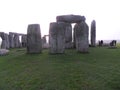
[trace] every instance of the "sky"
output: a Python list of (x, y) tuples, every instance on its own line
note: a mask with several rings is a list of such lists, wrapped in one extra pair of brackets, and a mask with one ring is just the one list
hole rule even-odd
[(103, 40), (120, 39), (120, 10), (119, 0), (0, 0), (0, 32), (4, 32), (8, 33), (8, 32), (27, 33), (27, 30), (28, 24), (40, 24), (41, 32), (42, 36), (43, 36), (49, 33), (49, 24), (56, 21), (56, 16), (61, 15), (66, 15), (71, 14), (78, 15), (82, 15), (86, 17), (86, 23), (87, 23), (89, 27), (89, 32), (92, 20), (95, 20), (96, 22), (96, 36), (97, 40)]

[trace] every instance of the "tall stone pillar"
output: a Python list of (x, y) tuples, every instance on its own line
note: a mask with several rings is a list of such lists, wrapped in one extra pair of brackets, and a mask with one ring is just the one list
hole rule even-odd
[(10, 31), (9, 33), (9, 44), (10, 48), (14, 48), (14, 36)]
[(6, 46), (6, 40), (2, 40), (1, 47), (2, 49), (6, 49), (7, 44)]
[(70, 23), (66, 23), (65, 36), (65, 48), (72, 48), (73, 47), (72, 40), (72, 25)]
[(19, 48), (20, 46), (19, 34), (14, 34), (14, 39), (13, 37), (14, 41), (14, 44), (15, 48)]
[(30, 24), (29, 26), (28, 24), (27, 35), (27, 53), (41, 53), (42, 51), (42, 43), (41, 36), (40, 25), (38, 24)]
[(26, 47), (27, 43), (27, 35), (22, 35), (21, 39), (22, 47)]
[(89, 42), (88, 37), (89, 33), (88, 26), (83, 20), (81, 23), (77, 23), (74, 28), (75, 30), (75, 37), (76, 41), (75, 39), (76, 45), (76, 50), (81, 53), (87, 53), (89, 48)]
[(9, 41), (9, 36), (6, 32), (5, 34), (6, 44), (6, 48), (9, 49), (10, 48)]
[(59, 54), (64, 53), (65, 49), (65, 31), (66, 27), (65, 23), (61, 22), (52, 22), (54, 23), (50, 23), (49, 36), (49, 41), (50, 47), (49, 52), (52, 54), (54, 54), (61, 53)]
[(94, 47), (96, 46), (96, 23), (94, 19), (91, 23), (91, 46)]
[(2, 39), (1, 47), (2, 49), (6, 49), (7, 48), (6, 37), (4, 32), (0, 32), (0, 35)]

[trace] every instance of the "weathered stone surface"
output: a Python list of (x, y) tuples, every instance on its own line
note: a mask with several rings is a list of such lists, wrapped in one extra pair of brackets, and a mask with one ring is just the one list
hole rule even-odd
[(9, 48), (9, 41), (8, 34), (4, 33), (5, 32), (0, 32), (0, 36), (2, 39), (1, 48), (4, 49)]
[(0, 49), (0, 56), (5, 55), (7, 55), (9, 52), (9, 50), (5, 49)]
[(7, 40), (2, 40), (1, 47), (2, 49), (6, 49), (7, 44), (6, 41)]
[(48, 44), (46, 39), (46, 35), (42, 37), (42, 48), (49, 48), (49, 44)]
[(27, 35), (27, 53), (41, 53), (42, 51), (42, 43), (41, 36), (40, 25), (38, 24), (30, 24), (29, 26), (28, 24)]
[(9, 41), (9, 35), (5, 33), (6, 43), (6, 49), (9, 49), (10, 48)]
[(42, 36), (42, 44), (46, 44), (47, 42), (45, 35), (43, 38)]
[(85, 21), (85, 17), (84, 16), (76, 15), (60, 15), (62, 16), (57, 16), (56, 18), (57, 22), (61, 22), (72, 23), (80, 23), (81, 21)]
[(96, 46), (96, 23), (94, 19), (91, 23), (91, 46), (94, 47)]
[(81, 53), (87, 53), (89, 48), (89, 42), (88, 37), (89, 33), (88, 26), (83, 20), (83, 22), (76, 24), (74, 28), (75, 30), (75, 37), (76, 41), (75, 39), (76, 43), (76, 50)]
[(21, 46), (20, 43), (19, 34), (14, 34), (14, 39), (13, 37), (14, 43), (15, 48), (19, 48)]
[(66, 27), (65, 23), (59, 22), (52, 22), (54, 23), (50, 23), (49, 36), (49, 41), (50, 47), (49, 51), (51, 54), (64, 53), (65, 51), (65, 31)]
[(22, 47), (26, 47), (27, 45), (27, 35), (22, 35), (21, 39)]
[(10, 31), (9, 33), (9, 42), (10, 48), (14, 48), (14, 36)]
[(65, 48), (68, 49), (74, 48), (74, 46), (73, 42), (68, 42), (66, 43), (65, 44)]
[(71, 24), (67, 23), (66, 23), (65, 36), (65, 48), (72, 48), (72, 28)]

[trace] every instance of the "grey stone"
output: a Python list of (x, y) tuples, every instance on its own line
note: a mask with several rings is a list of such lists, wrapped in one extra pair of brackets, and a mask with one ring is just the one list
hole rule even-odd
[(26, 47), (27, 45), (27, 35), (22, 35), (21, 39), (22, 47)]
[(5, 49), (0, 49), (0, 56), (7, 55), (9, 52), (9, 50)]
[(49, 44), (48, 44), (46, 39), (46, 35), (42, 37), (42, 48), (49, 48)]
[(6, 49), (7, 46), (6, 43), (7, 45), (6, 41), (7, 40), (2, 40), (1, 47), (2, 49)]
[(13, 37), (14, 42), (14, 46), (15, 48), (19, 48), (20, 47), (20, 43), (19, 34), (14, 34), (14, 39)]
[(65, 48), (72, 48), (72, 28), (71, 24), (67, 23), (66, 23), (65, 36)]
[(57, 22), (61, 22), (72, 23), (80, 23), (81, 21), (85, 21), (85, 17), (84, 16), (76, 15), (60, 15), (62, 16), (57, 16), (56, 18)]
[(42, 36), (42, 44), (46, 44), (47, 42), (45, 35), (43, 38)]
[(50, 46), (49, 51), (51, 54), (56, 54), (59, 53), (57, 54), (61, 53), (60, 54), (65, 52), (65, 31), (66, 27), (65, 23), (59, 22), (52, 22), (54, 23), (50, 23), (49, 36), (49, 42)]
[(88, 53), (89, 45), (89, 40), (88, 39), (89, 35), (88, 37), (89, 33), (88, 26), (84, 21), (80, 23), (77, 23), (74, 28), (75, 30), (75, 37), (76, 41), (75, 39), (76, 43), (76, 50), (81, 53)]
[(91, 23), (91, 46), (94, 47), (96, 46), (96, 23), (94, 19)]
[(9, 41), (8, 34), (4, 33), (5, 32), (0, 32), (0, 36), (2, 39), (1, 47), (2, 49), (6, 49), (9, 48)]
[(10, 31), (9, 33), (9, 42), (10, 48), (14, 48), (14, 36)]
[(5, 34), (6, 42), (6, 49), (9, 49), (10, 48), (9, 41), (9, 36), (6, 32)]
[(28, 24), (27, 35), (27, 53), (41, 53), (42, 51), (42, 45), (41, 34), (40, 25), (38, 24), (30, 24), (29, 26)]

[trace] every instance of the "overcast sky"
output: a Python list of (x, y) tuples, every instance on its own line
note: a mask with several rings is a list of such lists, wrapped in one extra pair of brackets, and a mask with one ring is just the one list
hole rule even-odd
[(42, 36), (49, 33), (49, 23), (51, 22), (55, 22), (56, 20), (56, 16), (59, 15), (73, 14), (80, 15), (84, 15), (86, 18), (86, 22), (89, 26), (90, 29), (90, 27), (91, 21), (94, 20), (96, 21), (97, 39), (120, 39), (120, 5), (119, 0), (0, 0), (0, 32), (6, 32), (6, 33), (10, 32), (27, 33), (27, 28), (28, 24), (32, 24), (36, 23), (40, 24)]

